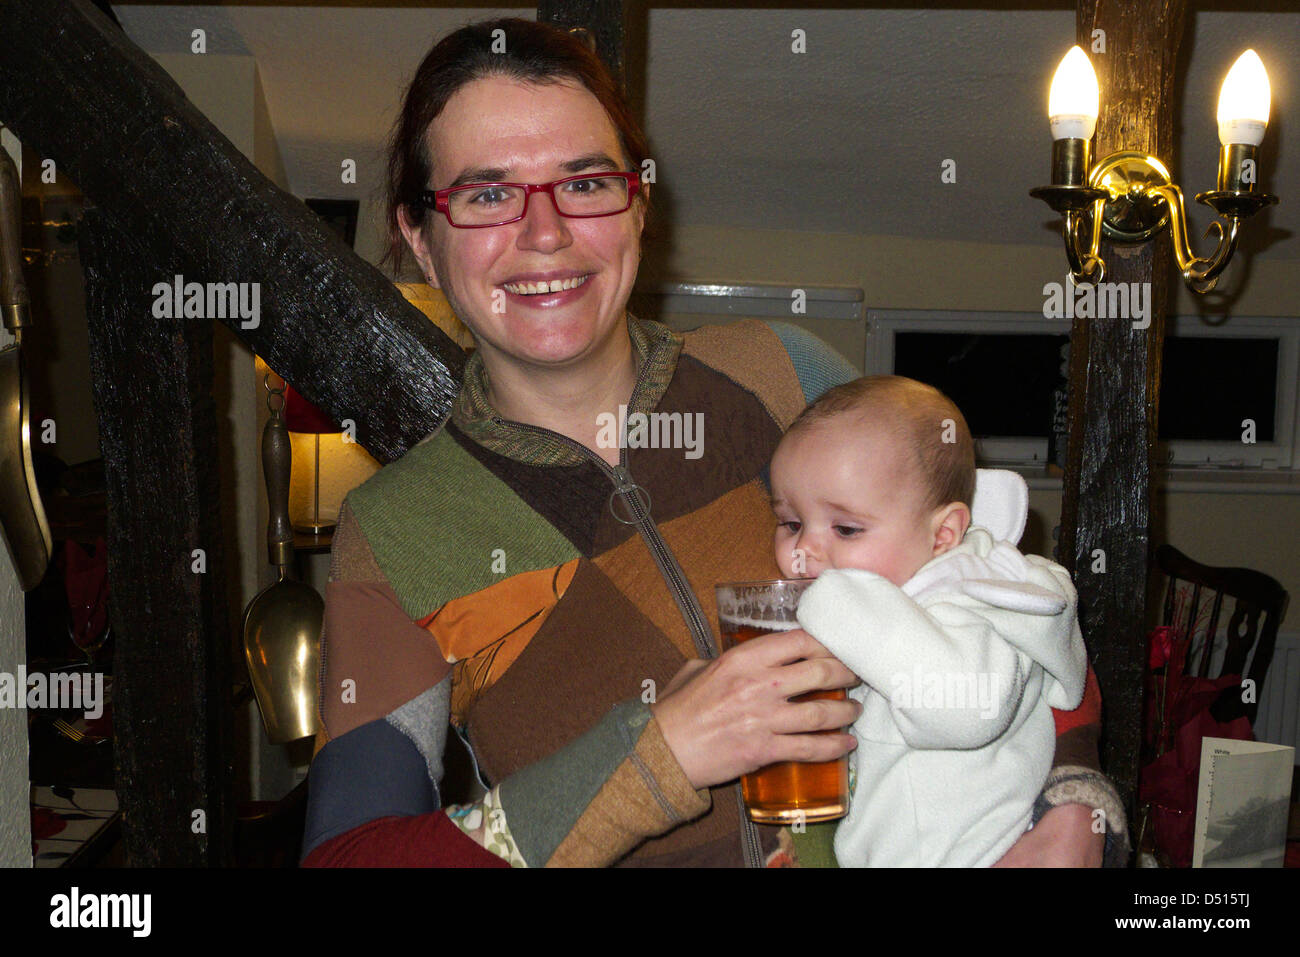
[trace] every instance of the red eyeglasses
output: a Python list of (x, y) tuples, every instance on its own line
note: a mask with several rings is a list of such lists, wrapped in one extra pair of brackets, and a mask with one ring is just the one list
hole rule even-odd
[(529, 198), (536, 193), (547, 193), (561, 216), (572, 218), (593, 218), (619, 214), (629, 209), (639, 189), (640, 179), (637, 172), (612, 172), (576, 175), (545, 184), (491, 183), (471, 184), (434, 191), (423, 191), (420, 195), (420, 204), (445, 215), (450, 225), (459, 228), (485, 228), (519, 221), (526, 216)]

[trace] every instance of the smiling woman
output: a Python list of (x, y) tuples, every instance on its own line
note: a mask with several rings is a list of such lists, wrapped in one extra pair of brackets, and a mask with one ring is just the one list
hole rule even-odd
[[(752, 320), (680, 334), (627, 313), (650, 196), (636, 175), (648, 147), (596, 55), (564, 31), (529, 21), (499, 20), (460, 29), (437, 44), (417, 70), (393, 138), (390, 163), (391, 259), (400, 266), (403, 242), (472, 333), (476, 346), (448, 423), (348, 495), (340, 514), (326, 595), (321, 681), (322, 727), (312, 768), (305, 865), (763, 865), (806, 861), (830, 840), (817, 824), (803, 834), (750, 823), (732, 782), (774, 761), (837, 759), (854, 745), (845, 729), (860, 711), (853, 702), (793, 703), (795, 695), (852, 686), (856, 678), (802, 629), (767, 636), (717, 655), (713, 583), (777, 577), (765, 471), (782, 432), (812, 398), (855, 373), (829, 346), (790, 325)], [(1108, 784), (1095, 770), (1096, 695), (1059, 721), (1058, 772), (1068, 776), (1070, 799), (1118, 809)], [(448, 722), (468, 745), (487, 792), (476, 804), (444, 807), (439, 791)], [(1082, 821), (1051, 810), (1032, 834), (1084, 862), (1102, 843)], [(662, 442), (638, 441), (633, 422), (692, 422)], [(1065, 789), (1048, 787), (1040, 810), (1065, 802)]]

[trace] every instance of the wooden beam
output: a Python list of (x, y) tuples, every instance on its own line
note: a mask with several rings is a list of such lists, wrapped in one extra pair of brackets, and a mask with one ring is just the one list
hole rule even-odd
[(568, 28), (582, 28), (588, 30), (594, 39), (598, 53), (620, 87), (626, 90), (624, 70), (625, 19), (624, 0), (538, 0), (537, 20)]
[(158, 283), (182, 274), (186, 281), (258, 284), (260, 312), (255, 328), (239, 317), (220, 317), (255, 352), (337, 422), (355, 421), (357, 440), (383, 463), (394, 459), (437, 427), (450, 410), (463, 369), (463, 352), (400, 295), (384, 275), (355, 254), (299, 200), (275, 187), (191, 104), (173, 80), (86, 0), (8, 0), (0, 5), (0, 118), (43, 157), (51, 158), (105, 214), (140, 243)]
[[(1152, 481), (1170, 258), (1168, 231), (1152, 242), (1126, 247), (1103, 241), (1101, 253), (1107, 265), (1106, 282), (1148, 283), (1151, 291), (1150, 328), (1137, 329), (1130, 318), (1075, 318), (1071, 333), (1069, 437), (1063, 499), (1059, 555), (1073, 573), (1079, 595), (1081, 623), (1106, 707), (1101, 760), (1131, 812), (1134, 808), (1141, 736)], [(1099, 79), (1102, 107), (1095, 138), (1095, 158), (1120, 149), (1144, 151), (1168, 161), (1173, 158), (1173, 74), (1184, 27), (1185, 0), (1079, 0), (1076, 41), (1086, 50), (1092, 49), (1094, 29), (1105, 31), (1105, 52), (1090, 55)]]
[(90, 209), (79, 224), (78, 237), (85, 276), (93, 390), (106, 473), (111, 624), (116, 636), (114, 667), (115, 785), (121, 803), (125, 849), (132, 866), (195, 867), (233, 864), (233, 786), (232, 627), (226, 596), (220, 503), (217, 419), (212, 394), (213, 356), (211, 320), (155, 319), (151, 286), (157, 272), (147, 248), (99, 210)]

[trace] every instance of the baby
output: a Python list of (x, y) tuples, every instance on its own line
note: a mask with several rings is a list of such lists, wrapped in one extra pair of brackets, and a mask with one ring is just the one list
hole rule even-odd
[[(982, 473), (978, 497), (972, 439), (959, 409), (929, 385), (896, 376), (874, 376), (833, 388), (799, 417), (782, 439), (771, 463), (776, 558), (784, 576), (818, 578), (799, 601), (798, 622), (863, 680), (850, 694), (865, 707), (855, 725), (855, 793), (833, 843), (840, 866), (989, 866), (998, 860), (1031, 824), (1032, 808), (1052, 766), (1056, 738), (1052, 707), (1071, 711), (1081, 702), (1086, 674), (1085, 650), (1076, 620), (1076, 594), (1066, 571), (1051, 561), (1016, 550), (1028, 503), (1023, 481), (1009, 473)], [(988, 492), (1009, 479), (1010, 496)]]

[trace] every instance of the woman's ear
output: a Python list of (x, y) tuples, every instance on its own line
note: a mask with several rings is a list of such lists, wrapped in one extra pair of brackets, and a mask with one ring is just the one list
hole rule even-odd
[(934, 542), (932, 555), (937, 556), (960, 544), (971, 523), (970, 508), (961, 502), (953, 502), (936, 510), (932, 519)]
[(411, 250), (419, 265), (422, 273), (429, 285), (435, 288), (440, 288), (440, 283), (424, 240), (424, 225), (418, 226), (412, 223), (408, 216), (408, 208), (403, 205), (398, 208), (397, 213), (399, 228), (408, 246)]

